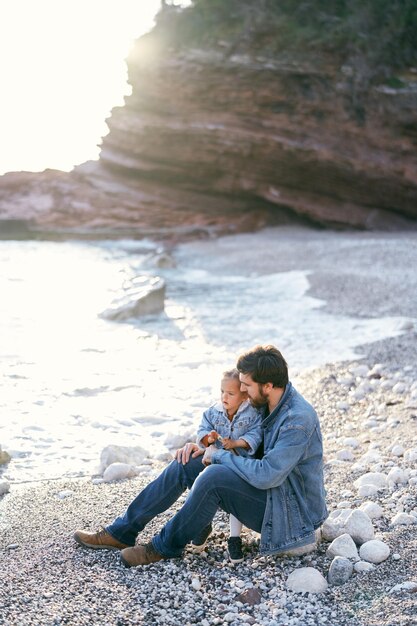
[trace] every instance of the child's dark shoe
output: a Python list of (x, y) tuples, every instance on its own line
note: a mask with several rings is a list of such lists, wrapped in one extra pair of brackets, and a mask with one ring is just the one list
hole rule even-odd
[(232, 563), (239, 563), (244, 560), (242, 548), (242, 541), (240, 537), (230, 537), (228, 540), (228, 548), (229, 558)]

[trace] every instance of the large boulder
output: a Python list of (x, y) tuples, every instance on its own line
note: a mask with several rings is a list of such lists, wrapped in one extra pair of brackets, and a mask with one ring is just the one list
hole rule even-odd
[(128, 288), (121, 297), (115, 300), (109, 308), (102, 313), (103, 318), (115, 321), (121, 321), (146, 315), (156, 314), (164, 311), (165, 289), (165, 281), (161, 278), (144, 276), (135, 280), (131, 287)]
[(113, 445), (109, 445), (102, 450), (100, 458), (100, 470), (102, 474), (111, 464), (118, 463), (122, 463), (135, 466), (140, 465), (144, 462), (148, 455), (147, 451), (139, 446), (132, 447)]

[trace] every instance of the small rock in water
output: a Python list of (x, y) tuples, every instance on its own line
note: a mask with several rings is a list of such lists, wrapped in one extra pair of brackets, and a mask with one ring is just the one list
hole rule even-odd
[(390, 550), (389, 546), (385, 543), (379, 540), (374, 539), (367, 542), (363, 544), (360, 548), (359, 552), (361, 559), (371, 563), (377, 564), (382, 562), (386, 560), (390, 554)]
[(5, 451), (2, 450), (1, 445), (0, 448), (0, 465), (7, 464), (11, 459), (11, 457), (9, 453)]
[(328, 584), (324, 577), (317, 569), (310, 567), (305, 567), (294, 570), (288, 577), (286, 584), (289, 589), (295, 592), (322, 593), (327, 589)]
[(336, 556), (331, 563), (328, 575), (328, 582), (332, 585), (341, 585), (348, 581), (351, 576), (353, 572), (353, 565), (351, 561), (347, 558), (340, 556)]
[(195, 434), (194, 430), (188, 430), (183, 433), (179, 434), (171, 434), (167, 436), (164, 442), (166, 446), (170, 449), (178, 448), (182, 447), (186, 443), (195, 440)]
[(2, 496), (6, 494), (10, 491), (10, 483), (6, 480), (1, 480), (0, 483), (0, 496)]

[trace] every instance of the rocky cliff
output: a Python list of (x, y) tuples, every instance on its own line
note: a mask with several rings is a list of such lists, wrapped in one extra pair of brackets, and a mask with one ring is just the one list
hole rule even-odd
[(108, 123), (110, 132), (103, 140), (99, 163), (87, 163), (68, 174), (49, 170), (41, 174), (13, 173), (0, 177), (0, 232), (6, 236), (25, 227), (28, 232), (142, 236), (181, 237), (253, 229), (268, 223), (300, 222), (335, 228), (379, 229), (409, 228), (417, 226), (417, 73), (412, 70), (402, 76), (401, 89), (375, 84), (365, 92), (358, 92), (354, 68), (323, 60), (290, 62), (254, 54), (229, 54), (221, 41), (215, 48), (172, 51), (160, 42), (157, 33), (140, 39), (129, 60), (129, 80), (133, 89), (124, 106), (114, 109)]

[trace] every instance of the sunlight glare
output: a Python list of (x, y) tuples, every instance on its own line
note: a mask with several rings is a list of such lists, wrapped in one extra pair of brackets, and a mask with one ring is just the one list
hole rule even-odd
[(151, 28), (156, 13), (160, 6), (160, 0), (47, 0), (3, 0), (0, 5), (0, 78), (2, 86), (0, 133), (2, 148), (0, 158), (0, 172), (25, 170), (40, 171), (48, 167), (69, 170), (76, 164), (98, 157), (100, 140), (108, 131), (105, 121), (113, 107), (123, 104), (123, 96), (129, 93), (125, 59), (133, 40)]

